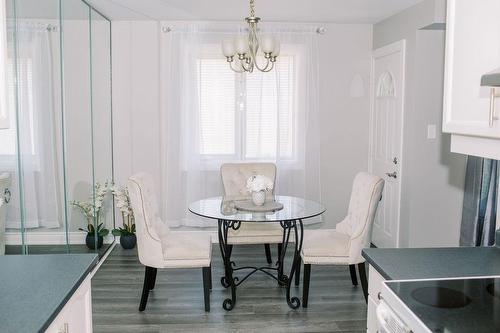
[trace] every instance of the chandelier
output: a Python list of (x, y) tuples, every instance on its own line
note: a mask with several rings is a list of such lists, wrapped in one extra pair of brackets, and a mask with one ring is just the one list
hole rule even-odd
[[(279, 40), (269, 35), (264, 35), (259, 39), (257, 35), (258, 30), (257, 25), (261, 18), (255, 16), (255, 9), (254, 0), (250, 0), (250, 16), (245, 18), (248, 25), (248, 36), (240, 35), (233, 38), (223, 40), (222, 45), (222, 51), (227, 60), (231, 69), (236, 72), (241, 73), (247, 72), (252, 73), (256, 67), (260, 72), (268, 72), (272, 70), (280, 52), (280, 44)], [(264, 60), (264, 64), (259, 65), (257, 58), (259, 55), (259, 47), (262, 51)]]

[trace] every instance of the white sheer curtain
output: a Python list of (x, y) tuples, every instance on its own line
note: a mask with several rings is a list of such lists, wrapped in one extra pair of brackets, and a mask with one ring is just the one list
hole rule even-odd
[(7, 61), (7, 50), (6, 43), (7, 45), (6, 32), (6, 5), (4, 0), (0, 4), (0, 130), (4, 129), (8, 129), (10, 127), (9, 116), (6, 99), (7, 93), (6, 82), (6, 73), (5, 73)]
[(163, 213), (167, 222), (172, 226), (213, 226), (209, 221), (203, 221), (188, 213), (188, 203), (204, 198), (222, 195), (222, 190), (219, 168), (222, 163), (233, 161), (272, 161), (278, 165), (277, 194), (298, 196), (320, 201), (319, 135), (317, 35), (313, 26), (289, 27), (283, 24), (262, 26), (262, 33), (271, 33), (278, 36), (282, 44), (282, 54), (278, 61), (276, 69), (269, 73), (236, 74), (231, 71), (220, 51), (220, 41), (244, 30), (231, 24), (202, 23), (163, 25), (171, 27), (171, 31), (162, 34), (161, 40), (162, 124), (163, 166), (162, 189)]
[[(15, 114), (16, 98), (18, 110), (18, 122), (19, 152), (16, 143), (15, 117), (11, 117), (11, 126), (9, 130), (0, 131), (0, 138), (3, 143), (0, 158), (0, 168), (13, 173), (13, 183), (11, 187), (13, 193), (13, 197), (7, 217), (7, 228), (21, 228), (20, 206), (18, 188), (19, 175), (16, 166), (16, 154), (19, 154), (23, 182), (22, 193), (24, 213), (24, 228), (36, 228), (40, 227), (55, 228), (60, 227), (60, 210), (58, 168), (57, 143), (55, 105), (55, 89), (61, 88), (54, 85), (55, 79), (54, 55), (52, 35), (47, 25), (33, 22), (18, 22), (14, 41), (12, 38), (14, 26), (9, 23), (8, 44), (9, 51), (8, 68), (10, 109)], [(17, 67), (17, 92), (13, 79), (16, 75)], [(17, 49), (13, 48), (16, 41)]]

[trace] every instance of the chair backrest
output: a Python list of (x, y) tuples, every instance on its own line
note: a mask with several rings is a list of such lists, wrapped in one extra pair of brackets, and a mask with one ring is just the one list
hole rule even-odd
[[(242, 200), (250, 198), (251, 194), (246, 189), (246, 182), (251, 176), (260, 175), (266, 176), (275, 183), (276, 177), (276, 165), (272, 163), (227, 163), (222, 165), (220, 169), (224, 191), (224, 195), (226, 199), (235, 200)], [(267, 194), (268, 198), (272, 198), (274, 192), (274, 188), (273, 191)]]
[(168, 226), (162, 222), (159, 213), (157, 198), (154, 191), (154, 182), (151, 175), (144, 173), (139, 173), (130, 177), (127, 184), (131, 203), (135, 218), (137, 242), (139, 258), (141, 262), (146, 265), (155, 266), (150, 264), (153, 259), (162, 255), (160, 237), (169, 232)]
[(348, 210), (348, 214), (344, 220), (336, 226), (337, 231), (346, 234), (350, 236), (350, 264), (365, 262), (361, 255), (362, 249), (370, 246), (372, 230), (378, 204), (381, 199), (384, 186), (384, 180), (377, 176), (364, 172), (360, 172), (355, 177), (353, 184), (349, 206)]

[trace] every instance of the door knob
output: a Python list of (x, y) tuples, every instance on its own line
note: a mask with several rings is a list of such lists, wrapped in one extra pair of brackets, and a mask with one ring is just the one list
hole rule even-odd
[(4, 199), (3, 199), (6, 204), (10, 202), (11, 198), (11, 196), (12, 196), (10, 191), (7, 187), (4, 191)]
[(391, 173), (386, 173), (387, 176), (392, 178), (397, 179), (397, 174), (395, 171)]

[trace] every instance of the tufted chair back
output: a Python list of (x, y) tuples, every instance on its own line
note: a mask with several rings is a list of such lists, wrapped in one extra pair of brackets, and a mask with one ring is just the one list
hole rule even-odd
[(134, 214), (136, 226), (136, 231), (139, 259), (142, 264), (153, 267), (158, 267), (157, 260), (161, 261), (162, 255), (162, 251), (160, 238), (168, 234), (169, 230), (168, 226), (163, 222), (159, 216), (158, 202), (154, 190), (154, 181), (150, 174), (143, 173), (139, 173), (130, 177), (128, 181), (128, 189), (132, 207)]
[(360, 253), (362, 249), (370, 246), (373, 223), (375, 218), (377, 208), (383, 192), (384, 184), (384, 180), (377, 176), (364, 172), (359, 172), (354, 179), (347, 217), (335, 227), (337, 231), (350, 236), (350, 251), (349, 249), (350, 264), (365, 262)]
[[(255, 175), (262, 175), (267, 177), (275, 183), (276, 177), (276, 165), (272, 163), (226, 163), (221, 166), (221, 174), (224, 191), (224, 195), (226, 199), (235, 200), (243, 200), (248, 199), (252, 196), (246, 189), (246, 183), (248, 178)], [(274, 188), (272, 193), (267, 193), (268, 199), (272, 199), (274, 192)]]

